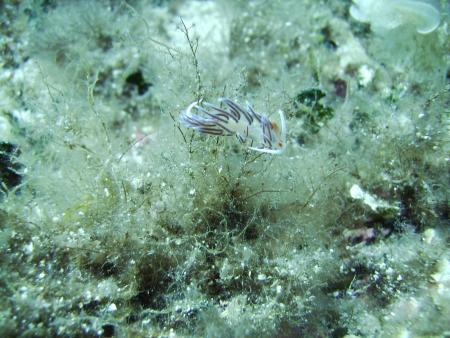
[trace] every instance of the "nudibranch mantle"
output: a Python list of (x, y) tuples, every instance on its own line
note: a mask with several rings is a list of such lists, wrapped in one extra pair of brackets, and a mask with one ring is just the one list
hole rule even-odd
[(283, 111), (279, 110), (281, 129), (277, 123), (271, 121), (263, 114), (255, 112), (251, 105), (247, 102), (246, 109), (238, 104), (227, 98), (219, 98), (219, 102), (224, 103), (224, 108), (216, 106), (206, 102), (196, 101), (190, 104), (187, 109), (181, 112), (180, 117), (181, 122), (187, 127), (195, 130), (201, 133), (219, 136), (236, 136), (240, 143), (249, 144), (248, 148), (255, 151), (273, 154), (280, 154), (286, 149), (286, 134), (287, 130), (285, 116)]

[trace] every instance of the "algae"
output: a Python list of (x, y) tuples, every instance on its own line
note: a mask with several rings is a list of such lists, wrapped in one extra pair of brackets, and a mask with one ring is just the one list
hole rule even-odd
[[(0, 300), (0, 336), (5, 337), (305, 337), (442, 337), (450, 334), (449, 277), (448, 171), (449, 63), (448, 14), (443, 0), (440, 26), (425, 37), (404, 26), (379, 35), (349, 17), (350, 1), (114, 1), (8, 1), (0, 3), (0, 158), (1, 172), (0, 229)], [(182, 127), (177, 115), (199, 97), (211, 103), (224, 96), (240, 102), (250, 101), (255, 109), (273, 118), (279, 109), (285, 111), (289, 133), (287, 151), (277, 156), (252, 152), (226, 137), (205, 137)]]

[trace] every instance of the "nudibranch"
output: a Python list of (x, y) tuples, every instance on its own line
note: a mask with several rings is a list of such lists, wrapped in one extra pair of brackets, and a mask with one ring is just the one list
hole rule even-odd
[(196, 101), (190, 104), (185, 111), (181, 111), (180, 120), (186, 127), (191, 128), (201, 133), (219, 136), (235, 136), (241, 144), (247, 144), (249, 149), (260, 152), (274, 154), (280, 154), (286, 149), (286, 122), (284, 112), (279, 110), (280, 121), (281, 127), (275, 122), (270, 121), (268, 117), (263, 114), (255, 112), (249, 102), (245, 108), (227, 98), (219, 98), (219, 102), (223, 104), (223, 108), (206, 102)]

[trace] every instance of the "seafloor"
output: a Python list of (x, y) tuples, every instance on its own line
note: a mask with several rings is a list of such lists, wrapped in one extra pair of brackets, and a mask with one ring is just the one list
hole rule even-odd
[[(90, 1), (0, 1), (0, 337), (450, 337), (449, 165), (450, 71), (447, 1), (357, 0), (216, 1)], [(201, 130), (219, 134), (227, 125), (230, 136), (204, 134), (181, 123), (179, 117), (192, 102), (198, 101)], [(262, 119), (244, 120), (232, 121), (233, 110), (218, 99), (227, 96), (248, 113), (247, 101)], [(216, 120), (205, 120), (214, 109), (204, 103), (216, 104)], [(281, 155), (257, 151), (283, 148)], [(356, 15), (355, 6), (366, 10), (366, 18)], [(282, 128), (279, 110), (284, 112), (286, 127)], [(423, 25), (435, 25), (425, 32)]]

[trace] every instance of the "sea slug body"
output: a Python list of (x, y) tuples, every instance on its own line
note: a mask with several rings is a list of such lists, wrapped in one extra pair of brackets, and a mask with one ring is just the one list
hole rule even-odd
[(274, 154), (280, 154), (286, 149), (286, 123), (284, 114), (280, 109), (278, 112), (280, 117), (281, 129), (276, 122), (269, 121), (268, 117), (260, 113), (255, 112), (251, 105), (247, 103), (247, 107), (245, 108), (227, 98), (219, 98), (219, 101), (225, 105), (224, 109), (206, 102), (196, 101), (190, 104), (187, 109), (180, 114), (180, 121), (187, 127), (195, 130), (201, 133), (219, 136), (236, 136), (240, 143), (247, 144), (249, 149), (260, 152)]

